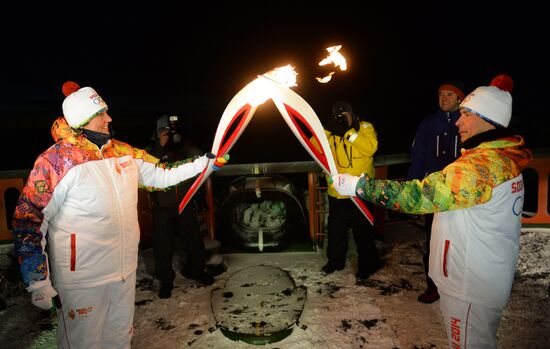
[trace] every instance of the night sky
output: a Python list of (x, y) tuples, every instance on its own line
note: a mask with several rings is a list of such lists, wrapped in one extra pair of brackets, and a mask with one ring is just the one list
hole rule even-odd
[[(349, 100), (359, 118), (372, 122), (379, 135), (379, 154), (408, 153), (419, 120), (437, 110), (437, 86), (447, 80), (462, 80), (470, 89), (487, 84), (497, 74), (508, 73), (515, 81), (512, 127), (524, 135), (531, 147), (548, 147), (549, 118), (547, 105), (550, 89), (549, 58), (547, 52), (548, 22), (541, 9), (519, 2), (510, 6), (497, 1), (483, 9), (467, 2), (411, 2), (405, 6), (392, 1), (382, 5), (336, 3), (332, 6), (321, 6), (319, 2), (278, 1), (247, 7), (236, 1), (193, 4), (163, 5), (161, 1), (128, 1), (118, 5), (76, 1), (64, 6), (42, 2), (35, 4), (4, 4), (0, 11), (2, 43), (0, 124), (3, 153), (2, 170), (30, 169), (37, 155), (53, 143), (49, 133), (52, 121), (61, 114), (61, 85), (67, 80), (94, 87), (108, 104), (117, 138), (143, 148), (154, 130), (156, 118), (164, 114), (178, 114), (186, 135), (207, 152), (211, 147), (216, 127), (226, 105), (237, 92), (257, 76), (279, 66), (292, 64), (298, 73), (296, 91), (311, 105), (322, 120), (329, 114), (332, 103), (340, 99)], [(288, 128), (271, 101), (261, 106), (231, 153), (233, 163), (310, 160), (309, 156)], [(341, 53), (347, 58), (348, 71), (336, 73), (328, 84), (320, 84), (314, 78), (328, 74), (329, 68), (316, 65), (326, 54), (325, 47), (342, 44)]]

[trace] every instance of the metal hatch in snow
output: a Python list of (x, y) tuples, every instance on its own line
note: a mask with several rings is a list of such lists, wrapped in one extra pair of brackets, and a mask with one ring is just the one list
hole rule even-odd
[(223, 245), (260, 251), (267, 250), (281, 250), (292, 242), (304, 242), (309, 240), (305, 215), (300, 200), (300, 196), (292, 183), (284, 177), (279, 176), (248, 177), (244, 176), (236, 179), (231, 183), (229, 195), (222, 204), (220, 212), (219, 233), (219, 238)]
[(307, 290), (304, 286), (297, 287), (288, 272), (276, 267), (264, 265), (242, 268), (228, 278), (223, 288), (217, 288), (212, 291), (212, 308), (216, 321), (217, 326), (226, 337), (235, 340), (241, 340), (251, 344), (261, 345), (279, 341), (290, 335), (302, 312), (306, 301)]

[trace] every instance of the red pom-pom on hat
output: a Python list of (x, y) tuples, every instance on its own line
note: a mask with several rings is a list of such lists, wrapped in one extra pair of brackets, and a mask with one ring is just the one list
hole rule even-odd
[(502, 74), (497, 76), (492, 80), (490, 85), (493, 86), (497, 87), (502, 90), (506, 91), (510, 93), (512, 91), (513, 87), (513, 81), (511, 77), (505, 74)]
[(68, 96), (73, 93), (79, 90), (80, 88), (80, 86), (76, 83), (71, 81), (67, 81), (63, 84), (62, 89), (62, 91), (65, 96)]

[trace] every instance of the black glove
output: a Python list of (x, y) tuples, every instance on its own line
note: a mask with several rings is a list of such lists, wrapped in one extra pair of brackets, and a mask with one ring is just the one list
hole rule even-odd
[(345, 134), (350, 128), (346, 125), (338, 125), (337, 127), (336, 125), (332, 131), (333, 134), (339, 136), (339, 137), (343, 137)]
[(347, 123), (340, 118), (339, 120), (337, 117), (332, 117), (331, 120), (330, 125), (330, 129), (331, 133), (338, 136), (343, 137), (344, 135), (350, 128)]
[(359, 131), (360, 127), (360, 123), (358, 118), (354, 115), (353, 117), (353, 121), (352, 126), (356, 131)]

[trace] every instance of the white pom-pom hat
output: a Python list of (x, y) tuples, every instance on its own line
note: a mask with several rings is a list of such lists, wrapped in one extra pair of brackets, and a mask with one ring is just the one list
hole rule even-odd
[(513, 87), (513, 80), (507, 75), (499, 75), (493, 79), (490, 86), (482, 86), (477, 88), (466, 97), (460, 105), (460, 107), (465, 108), (481, 117), (494, 125), (504, 127), (508, 127), (512, 113), (512, 98), (510, 93)]
[(86, 87), (80, 88), (78, 84), (69, 81), (63, 84), (62, 90), (66, 97), (62, 104), (63, 114), (69, 125), (73, 128), (78, 129), (87, 123), (98, 114), (108, 109), (107, 105), (94, 89), (90, 87)]

